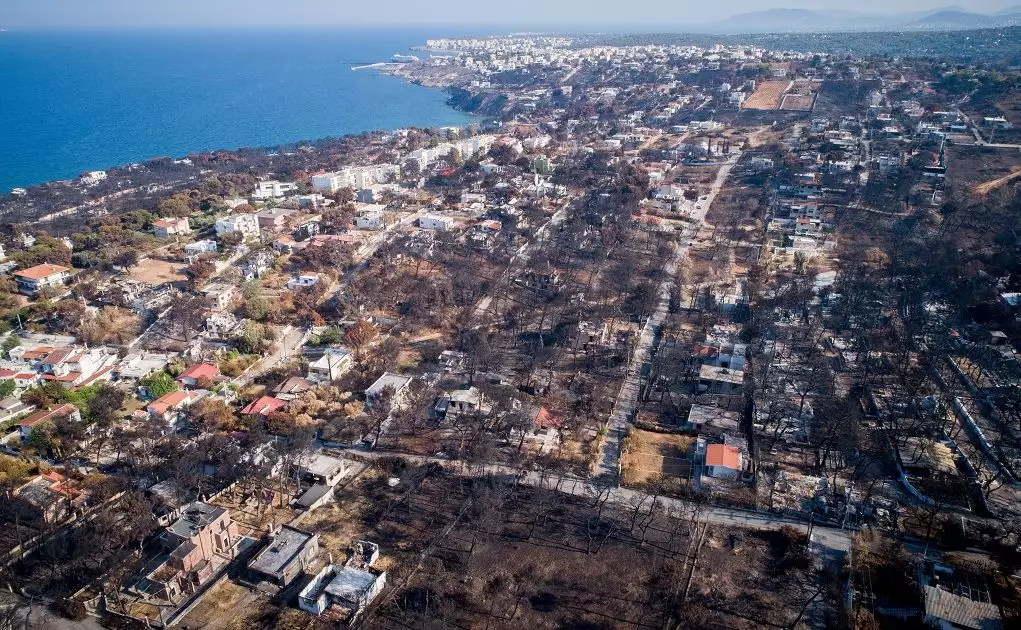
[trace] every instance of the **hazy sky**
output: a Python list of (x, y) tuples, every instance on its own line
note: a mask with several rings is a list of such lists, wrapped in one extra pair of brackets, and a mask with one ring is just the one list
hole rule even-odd
[[(956, 0), (860, 0), (853, 2), (826, 0), (733, 0), (718, 3), (688, 0), (367, 0), (0, 0), (0, 28), (45, 27), (212, 26), (422, 24), (579, 24), (685, 24), (724, 18), (732, 14), (769, 8), (854, 9), (860, 11), (889, 12), (923, 10), (951, 4)], [(958, 0), (971, 11), (997, 11), (1021, 0)]]

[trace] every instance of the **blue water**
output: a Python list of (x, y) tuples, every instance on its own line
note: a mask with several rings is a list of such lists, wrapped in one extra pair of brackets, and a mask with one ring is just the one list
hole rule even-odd
[(412, 85), (370, 70), (351, 71), (352, 65), (381, 61), (433, 37), (453, 34), (389, 28), (380, 29), (61, 32), (0, 32), (0, 195), (11, 188), (73, 177), (84, 171), (101, 169), (160, 156), (179, 156), (195, 151), (271, 145), (377, 129), (466, 124), (469, 118), (446, 107), (442, 91)]

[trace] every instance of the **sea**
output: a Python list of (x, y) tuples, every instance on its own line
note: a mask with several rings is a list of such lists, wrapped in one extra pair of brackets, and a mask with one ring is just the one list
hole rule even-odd
[(458, 29), (386, 28), (333, 28), (323, 29), (150, 30), (0, 32), (0, 193), (49, 181), (72, 178), (87, 170), (99, 170), (161, 156), (179, 157), (195, 151), (272, 146), (325, 137), (410, 126), (466, 125), (471, 118), (448, 107), (443, 91), (414, 85), (371, 69), (353, 71), (354, 66), (389, 61), (394, 54), (421, 54), (410, 50), (430, 38), (460, 36)]

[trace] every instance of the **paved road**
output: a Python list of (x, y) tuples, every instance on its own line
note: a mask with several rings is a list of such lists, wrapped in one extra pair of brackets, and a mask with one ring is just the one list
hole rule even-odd
[[(650, 359), (658, 330), (668, 313), (671, 291), (680, 262), (687, 251), (686, 247), (676, 245), (675, 254), (664, 266), (666, 276), (659, 289), (659, 302), (643, 328), (629, 364), (628, 370), (606, 425), (607, 431), (604, 441), (596, 475), (614, 479), (618, 479), (621, 442), (624, 430), (628, 427), (639, 407), (638, 395), (641, 381), (642, 366)], [(721, 167), (706, 200), (700, 200), (692, 217), (697, 227), (702, 224), (711, 205), (727, 180), (730, 172), (740, 157), (740, 152), (735, 152)]]
[[(518, 478), (518, 483), (532, 487), (541, 486), (576, 496), (594, 498), (603, 493), (609, 493), (608, 502), (626, 508), (644, 500), (646, 507), (650, 504), (653, 495), (641, 491), (605, 483), (600, 479), (587, 480), (569, 476), (541, 475), (537, 472), (527, 471), (504, 465), (490, 464), (473, 468), (466, 473), (474, 475), (505, 475)], [(808, 526), (803, 520), (776, 514), (730, 508), (702, 505), (701, 510), (703, 520), (715, 525), (760, 530), (777, 530), (785, 525), (805, 530)], [(816, 545), (834, 552), (846, 552), (850, 547), (853, 531), (825, 525), (816, 524), (813, 528), (813, 540)], [(460, 462), (441, 458), (411, 455), (375, 450), (357, 450), (350, 451), (370, 460), (386, 457), (399, 457), (418, 464), (437, 463), (454, 472), (463, 470)], [(679, 513), (691, 514), (694, 503), (661, 495), (658, 499), (662, 508)]]

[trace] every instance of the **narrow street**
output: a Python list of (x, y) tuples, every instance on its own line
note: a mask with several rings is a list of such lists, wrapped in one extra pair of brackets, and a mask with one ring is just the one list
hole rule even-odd
[[(628, 370), (607, 423), (602, 449), (595, 475), (615, 480), (619, 484), (619, 475), (621, 440), (639, 407), (638, 394), (642, 377), (642, 366), (649, 361), (659, 329), (665, 319), (668, 312), (672, 288), (680, 263), (687, 251), (687, 247), (675, 245), (675, 254), (664, 266), (665, 278), (660, 287), (658, 305), (644, 326), (630, 361)], [(741, 152), (735, 152), (720, 169), (706, 200), (699, 205), (700, 210), (693, 218), (697, 227), (701, 226), (709, 209), (725, 183), (731, 170), (740, 158)]]

